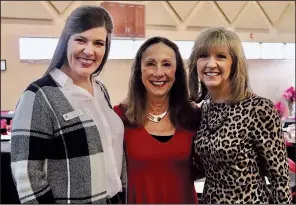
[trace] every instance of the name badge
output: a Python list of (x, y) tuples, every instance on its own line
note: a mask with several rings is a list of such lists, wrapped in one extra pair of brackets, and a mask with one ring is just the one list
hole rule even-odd
[(76, 110), (71, 112), (70, 112), (63, 115), (64, 120), (67, 121), (77, 117), (83, 115), (83, 112), (80, 110)]

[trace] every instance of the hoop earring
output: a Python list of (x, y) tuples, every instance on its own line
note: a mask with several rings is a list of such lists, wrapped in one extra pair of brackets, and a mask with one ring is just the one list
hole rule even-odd
[(197, 97), (197, 102), (201, 102), (203, 100), (209, 99), (210, 97), (210, 95), (205, 86), (199, 78), (198, 77), (198, 82)]
[(209, 99), (211, 97), (208, 91), (205, 97), (205, 100)]
[(198, 81), (197, 84), (198, 82), (197, 91), (197, 98), (199, 99), (202, 95), (202, 86), (201, 81), (199, 77), (196, 78), (198, 78), (197, 81)]

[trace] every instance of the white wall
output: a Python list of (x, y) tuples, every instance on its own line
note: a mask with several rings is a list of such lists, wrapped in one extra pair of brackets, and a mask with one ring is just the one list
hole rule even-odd
[(257, 94), (263, 97), (266, 97), (270, 99), (274, 102), (280, 100), (285, 89), (291, 86), (295, 86), (295, 60), (248, 60), (250, 84), (253, 91)]

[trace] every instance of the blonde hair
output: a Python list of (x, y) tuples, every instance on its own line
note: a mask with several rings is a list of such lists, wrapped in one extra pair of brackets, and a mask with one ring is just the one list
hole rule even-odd
[(193, 49), (189, 59), (189, 81), (190, 99), (194, 101), (199, 102), (203, 100), (208, 96), (208, 92), (204, 84), (199, 80), (197, 70), (197, 60), (201, 54), (209, 53), (213, 49), (218, 49), (222, 47), (226, 47), (229, 51), (229, 53), (232, 59), (232, 63), (231, 70), (229, 78), (230, 78), (231, 96), (229, 100), (230, 103), (234, 103), (246, 98), (251, 95), (247, 70), (247, 64), (244, 52), (241, 41), (236, 33), (221, 27), (217, 28), (209, 28), (202, 31), (195, 41)]

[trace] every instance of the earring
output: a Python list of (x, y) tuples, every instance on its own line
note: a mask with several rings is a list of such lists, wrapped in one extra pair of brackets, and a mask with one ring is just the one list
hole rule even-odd
[(198, 76), (198, 84), (197, 95), (199, 99), (202, 95), (202, 86), (200, 78)]

